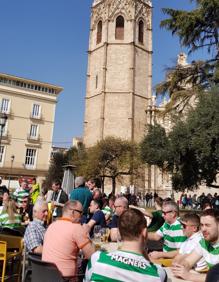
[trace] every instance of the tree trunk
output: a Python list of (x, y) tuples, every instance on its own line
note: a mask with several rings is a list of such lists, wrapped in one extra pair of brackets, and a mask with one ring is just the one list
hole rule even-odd
[(102, 193), (104, 193), (104, 179), (106, 178), (102, 177), (101, 178), (101, 183)]
[(115, 195), (116, 185), (116, 177), (112, 177), (112, 194)]

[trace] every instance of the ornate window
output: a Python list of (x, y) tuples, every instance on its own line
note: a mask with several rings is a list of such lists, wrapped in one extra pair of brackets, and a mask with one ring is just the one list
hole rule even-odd
[(1, 105), (1, 113), (4, 113), (9, 114), (10, 110), (10, 100), (5, 98), (2, 98)]
[(122, 16), (118, 16), (116, 19), (116, 24), (115, 35), (115, 39), (123, 40), (124, 38), (124, 18)]
[(34, 124), (31, 124), (29, 136), (29, 138), (33, 139), (37, 139), (38, 137), (38, 125)]
[(25, 167), (30, 169), (34, 169), (35, 168), (36, 160), (36, 153), (37, 153), (36, 149), (27, 148), (26, 150), (25, 163)]
[(102, 40), (102, 21), (99, 21), (97, 27), (97, 33), (96, 44), (99, 44)]
[(32, 108), (31, 117), (33, 118), (40, 119), (41, 115), (41, 106), (38, 104), (33, 104)]
[(144, 40), (144, 22), (141, 20), (140, 19), (138, 26), (138, 39), (139, 43), (143, 44)]
[(5, 147), (4, 146), (0, 146), (0, 166), (4, 165), (3, 164), (4, 155)]

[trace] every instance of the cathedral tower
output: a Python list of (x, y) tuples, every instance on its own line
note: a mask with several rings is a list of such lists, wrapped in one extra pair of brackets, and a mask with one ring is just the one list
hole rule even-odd
[(94, 0), (92, 7), (89, 48), (88, 53), (87, 86), (84, 127), (84, 142), (87, 147), (94, 145), (96, 142), (108, 136), (113, 136), (128, 140), (136, 141), (140, 141), (144, 135), (146, 120), (146, 110), (151, 98), (152, 72), (152, 30), (151, 26), (152, 10), (151, 0)]

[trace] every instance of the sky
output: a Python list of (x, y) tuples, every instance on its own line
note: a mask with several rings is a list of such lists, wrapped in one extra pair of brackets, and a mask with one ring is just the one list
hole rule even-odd
[[(53, 144), (56, 146), (70, 147), (72, 143), (72, 137), (83, 135), (83, 123), (85, 102), (86, 86), (87, 56), (90, 22), (90, 10), (93, 0), (0, 0), (0, 22), (1, 30), (0, 53), (0, 72), (31, 79), (50, 83), (61, 86), (65, 90), (59, 95), (56, 110)], [(163, 80), (165, 75), (165, 68), (172, 65), (176, 62), (177, 54), (182, 51), (186, 52), (187, 50), (181, 47), (177, 37), (172, 37), (171, 33), (159, 28), (160, 22), (165, 16), (160, 9), (164, 7), (180, 9), (191, 9), (192, 7), (190, 0), (153, 0), (153, 85)], [(189, 62), (193, 60), (196, 56), (187, 57)], [(199, 52), (198, 56), (204, 55)]]

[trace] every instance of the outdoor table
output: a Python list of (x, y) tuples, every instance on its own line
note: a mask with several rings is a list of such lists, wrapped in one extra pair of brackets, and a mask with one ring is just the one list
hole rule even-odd
[(158, 264), (165, 267), (171, 267), (173, 259), (170, 259), (164, 258), (162, 259), (151, 259), (152, 262), (156, 264)]
[(120, 242), (116, 243), (118, 242), (97, 242), (93, 241), (96, 250), (101, 250), (109, 252), (115, 251), (119, 248), (120, 244)]
[[(166, 281), (171, 282), (181, 282), (179, 281), (189, 282), (189, 280), (184, 280), (180, 278), (176, 278), (173, 274), (171, 270), (171, 267), (164, 267), (165, 270), (168, 276), (168, 280)], [(195, 273), (207, 273), (208, 271), (208, 269), (204, 269), (203, 271), (197, 272), (196, 271), (192, 269), (191, 271), (190, 269), (190, 272)]]
[(168, 277), (167, 282), (180, 282), (184, 281), (185, 282), (189, 282), (188, 280), (184, 280), (180, 278), (175, 277), (172, 272), (170, 267), (166, 267), (164, 268), (166, 272)]

